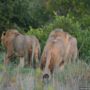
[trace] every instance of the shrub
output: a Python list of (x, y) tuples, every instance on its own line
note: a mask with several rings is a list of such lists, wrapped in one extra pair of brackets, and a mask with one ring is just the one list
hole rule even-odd
[(86, 28), (90, 29), (90, 15), (85, 15), (78, 21), (80, 21), (82, 28)]
[(71, 16), (70, 18), (68, 14), (65, 18), (65, 16), (56, 16), (54, 21), (52, 23), (48, 24), (45, 26), (44, 26), (41, 28), (34, 29), (30, 27), (30, 30), (26, 33), (29, 35), (35, 35), (40, 41), (42, 49), (43, 49), (44, 46), (48, 37), (49, 33), (56, 28), (63, 28), (65, 32), (66, 31), (69, 32), (69, 33), (77, 38), (78, 44), (78, 48), (80, 53), (80, 57), (86, 60), (86, 62), (90, 62), (89, 60), (90, 58), (90, 42), (89, 44), (90, 40), (90, 32), (87, 28), (87, 30), (82, 30), (81, 27), (80, 23), (77, 21), (76, 22), (73, 16), (71, 19)]

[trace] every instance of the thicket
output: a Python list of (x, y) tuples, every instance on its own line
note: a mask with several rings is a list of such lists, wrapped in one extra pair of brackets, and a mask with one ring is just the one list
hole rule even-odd
[(89, 28), (90, 26), (90, 0), (78, 0), (80, 1), (76, 0), (0, 0), (0, 33), (1, 35), (2, 31), (6, 29), (12, 27), (10, 28), (15, 27), (20, 27), (22, 30), (27, 31), (28, 31), (29, 26), (30, 26), (34, 28), (42, 27), (44, 25), (48, 22), (50, 22), (55, 19), (55, 14), (57, 14), (59, 16), (67, 16), (68, 13), (70, 16), (70, 17), (74, 16), (76, 21), (77, 19), (81, 24), (83, 29), (84, 28)]
[(29, 35), (35, 35), (39, 40), (41, 44), (42, 49), (43, 51), (43, 48), (45, 45), (47, 39), (50, 32), (56, 28), (62, 28), (64, 31), (69, 32), (69, 33), (77, 38), (78, 46), (79, 54), (80, 58), (86, 61), (87, 63), (90, 62), (90, 30), (88, 29), (84, 29), (84, 31), (81, 27), (81, 24), (77, 21), (74, 20), (74, 17), (71, 18), (71, 16), (70, 18), (68, 14), (65, 18), (65, 16), (55, 16), (55, 20), (53, 20), (53, 22), (49, 24), (48, 24), (45, 26), (41, 28), (33, 29), (35, 28), (30, 27), (30, 30), (26, 33)]

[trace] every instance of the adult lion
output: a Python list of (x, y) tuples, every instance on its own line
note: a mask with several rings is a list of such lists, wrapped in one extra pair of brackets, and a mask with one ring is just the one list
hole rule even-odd
[(70, 62), (76, 59), (77, 57), (78, 50), (77, 45), (77, 39), (75, 37), (64, 31), (62, 30), (64, 29), (56, 29), (52, 31), (49, 36), (51, 38), (52, 37), (54, 39), (58, 39), (56, 40), (62, 39), (65, 45), (65, 54), (64, 58), (66, 58), (64, 60), (68, 62)]
[(2, 43), (6, 49), (7, 50), (4, 60), (4, 64), (7, 65), (10, 59), (10, 57), (12, 57), (14, 55), (18, 56), (19, 58), (20, 56), (20, 62), (19, 66), (22, 67), (27, 64), (34, 65), (36, 68), (36, 63), (39, 63), (40, 49), (40, 45), (38, 39), (34, 36), (23, 35), (16, 30), (17, 29), (13, 29), (11, 30), (7, 30), (7, 31), (2, 33), (1, 39)]
[(62, 69), (63, 66), (64, 68), (64, 65), (68, 62), (76, 59), (77, 55), (77, 42), (76, 38), (71, 36), (69, 33), (65, 32), (61, 29), (56, 29), (51, 32), (47, 41), (44, 49), (42, 54), (41, 61), (41, 68), (43, 71), (43, 79), (50, 79), (51, 75), (56, 67), (60, 67)]

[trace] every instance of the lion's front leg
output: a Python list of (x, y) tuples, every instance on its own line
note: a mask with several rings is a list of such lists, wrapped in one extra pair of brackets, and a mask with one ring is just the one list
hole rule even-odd
[(9, 62), (9, 57), (7, 53), (4, 58), (4, 65), (6, 66)]
[(12, 47), (13, 46), (9, 47), (8, 46), (6, 54), (4, 58), (4, 63), (6, 66), (9, 62), (11, 57), (13, 56), (14, 52)]
[(20, 57), (20, 60), (19, 67), (23, 68), (24, 66), (24, 57)]
[(9, 62), (11, 57), (12, 57), (13, 53), (11, 52), (7, 52), (4, 58), (4, 65), (8, 65)]

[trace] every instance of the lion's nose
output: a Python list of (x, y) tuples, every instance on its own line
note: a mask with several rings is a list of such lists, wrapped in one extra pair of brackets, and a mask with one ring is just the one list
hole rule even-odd
[(43, 77), (43, 79), (48, 79), (49, 78), (49, 74), (44, 74)]

